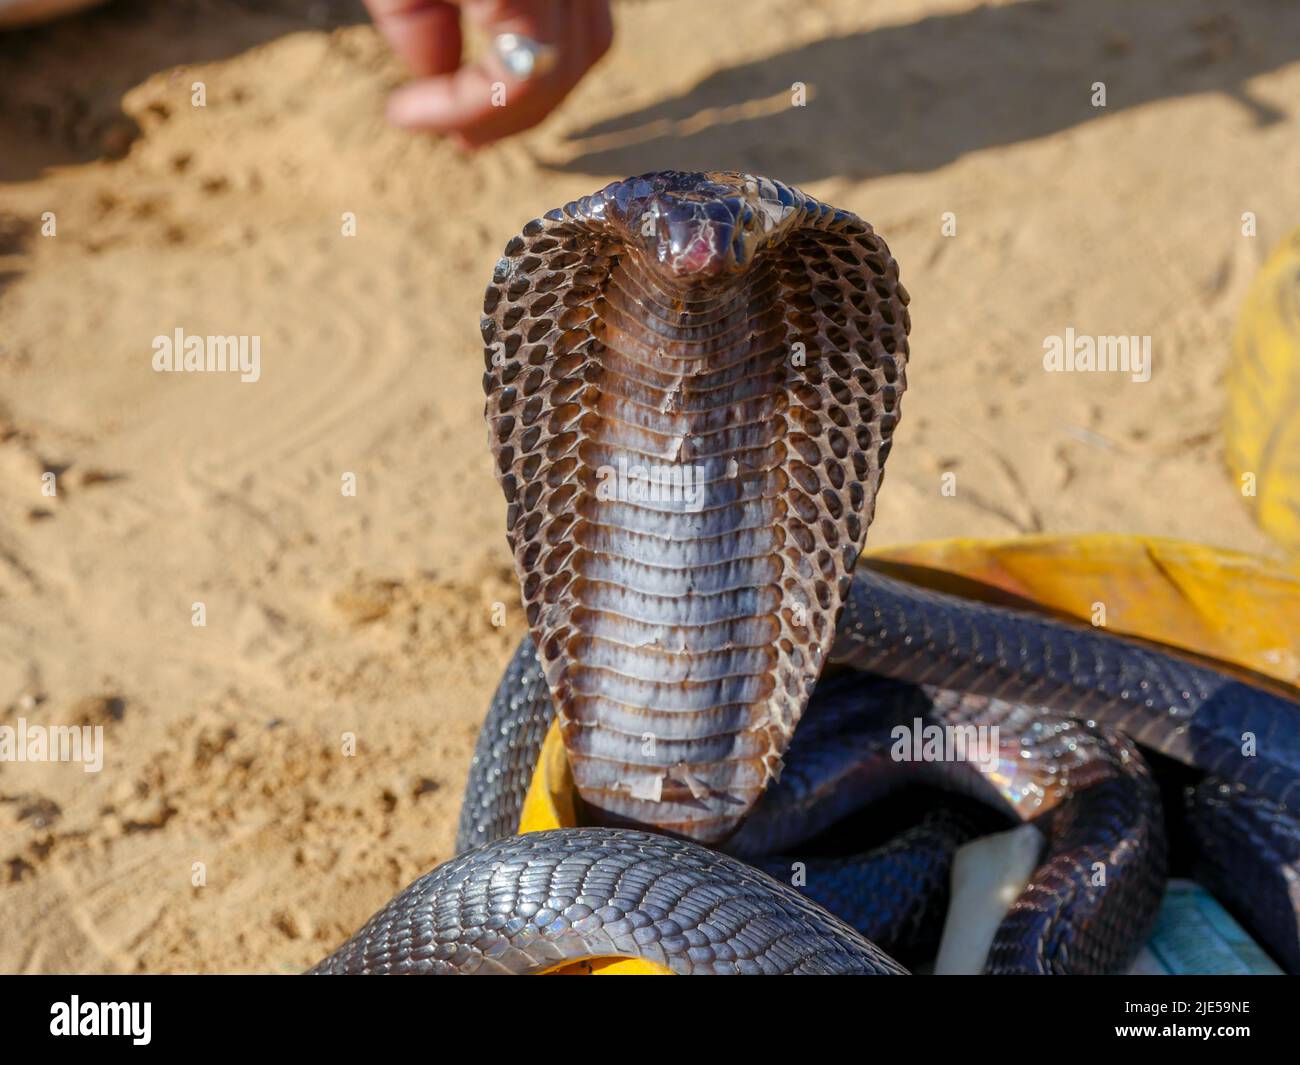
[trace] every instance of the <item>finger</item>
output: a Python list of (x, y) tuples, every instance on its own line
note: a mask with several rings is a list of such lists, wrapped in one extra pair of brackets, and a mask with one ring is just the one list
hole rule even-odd
[(515, 79), (492, 57), (462, 68), (449, 77), (428, 79), (395, 92), (390, 104), (390, 118), (399, 125), (458, 133), (466, 144), (481, 144), (537, 124), (563, 97), (585, 70), (582, 54), (575, 55), (571, 20), (565, 6), (540, 0), (515, 0), (466, 5), (466, 16), (484, 23), (485, 30), (492, 35), (513, 32), (553, 46), (557, 51), (557, 64), (552, 70), (521, 81)]
[(396, 55), (413, 74), (422, 77), (452, 73), (460, 66), (463, 43), (460, 21), (461, 12), (458, 4), (444, 0), (363, 0), (374, 21)]
[(474, 126), (461, 131), (458, 139), (469, 146), (476, 146), (539, 123), (563, 100), (607, 51), (612, 42), (613, 30), (609, 0), (577, 0), (564, 5), (563, 26), (556, 40), (561, 59), (545, 92), (529, 96), (523, 107), (499, 109)]

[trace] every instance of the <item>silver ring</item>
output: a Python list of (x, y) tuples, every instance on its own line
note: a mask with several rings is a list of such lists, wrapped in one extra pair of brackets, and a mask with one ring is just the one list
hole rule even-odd
[(515, 78), (522, 81), (548, 73), (558, 64), (558, 49), (553, 45), (540, 42), (520, 34), (512, 33), (502, 33), (493, 37), (491, 47), (501, 66)]

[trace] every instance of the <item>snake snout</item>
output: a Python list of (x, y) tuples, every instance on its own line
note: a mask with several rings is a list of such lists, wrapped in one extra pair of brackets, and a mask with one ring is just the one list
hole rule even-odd
[(673, 204), (662, 210), (656, 249), (656, 261), (678, 279), (712, 280), (740, 271), (746, 262), (743, 250), (738, 239), (737, 206), (720, 201), (708, 203)]

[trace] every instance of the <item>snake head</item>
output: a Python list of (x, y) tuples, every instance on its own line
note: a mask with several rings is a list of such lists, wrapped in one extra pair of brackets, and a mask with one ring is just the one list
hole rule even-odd
[(795, 206), (789, 191), (766, 179), (737, 174), (665, 172), (621, 184), (605, 215), (622, 229), (625, 248), (641, 256), (668, 284), (704, 283), (745, 272), (765, 246), (776, 242), (788, 227)]

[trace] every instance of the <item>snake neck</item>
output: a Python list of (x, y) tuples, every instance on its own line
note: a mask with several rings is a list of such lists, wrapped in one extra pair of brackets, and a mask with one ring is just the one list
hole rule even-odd
[(781, 532), (785, 422), (786, 332), (772, 264), (713, 285), (670, 286), (646, 263), (625, 255), (611, 271), (597, 311), (604, 326), (603, 348), (588, 368), (574, 512), (578, 518), (566, 564), (574, 577), (565, 608), (567, 622), (553, 640), (552, 683), (576, 780), (588, 804), (618, 820), (648, 821), (696, 835), (728, 831), (726, 809), (747, 810), (780, 763), (768, 730), (792, 730), (796, 709), (780, 682)]

